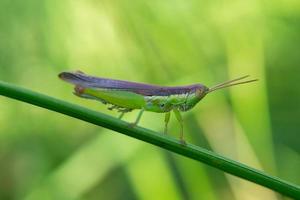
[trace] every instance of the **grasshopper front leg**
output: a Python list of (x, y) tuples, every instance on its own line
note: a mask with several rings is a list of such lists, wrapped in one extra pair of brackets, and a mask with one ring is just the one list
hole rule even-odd
[(173, 109), (174, 115), (175, 113), (176, 118), (180, 124), (181, 130), (180, 129), (180, 134), (179, 139), (180, 137), (180, 142), (182, 145), (186, 145), (186, 143), (183, 137), (183, 120), (181, 115), (178, 109)]

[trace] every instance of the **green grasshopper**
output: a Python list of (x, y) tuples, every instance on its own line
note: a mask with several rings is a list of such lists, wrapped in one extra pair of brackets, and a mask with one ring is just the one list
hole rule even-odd
[(118, 119), (121, 119), (125, 113), (129, 112), (135, 109), (141, 109), (134, 123), (130, 124), (135, 127), (138, 123), (144, 111), (148, 111), (160, 113), (165, 113), (165, 124), (164, 133), (167, 134), (168, 125), (170, 118), (171, 111), (173, 111), (180, 124), (181, 129), (180, 134), (180, 140), (181, 144), (185, 144), (183, 133), (183, 120), (180, 113), (191, 109), (205, 96), (209, 93), (224, 88), (240, 84), (250, 83), (258, 80), (256, 79), (238, 82), (237, 81), (247, 78), (249, 76), (244, 76), (239, 78), (221, 83), (209, 88), (201, 84), (196, 84), (184, 86), (169, 87), (124, 81), (97, 77), (87, 75), (79, 71), (75, 72), (63, 72), (59, 74), (60, 79), (75, 85), (74, 94), (80, 97), (97, 100), (105, 104), (109, 104), (108, 110), (116, 110), (121, 113)]

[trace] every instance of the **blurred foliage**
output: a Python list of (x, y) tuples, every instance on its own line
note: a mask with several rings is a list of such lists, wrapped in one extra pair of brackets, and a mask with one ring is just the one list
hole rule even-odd
[[(0, 78), (32, 89), (114, 115), (117, 113), (107, 111), (103, 104), (74, 97), (70, 86), (58, 80), (57, 75), (60, 71), (79, 70), (99, 76), (164, 85), (181, 85), (201, 82), (210, 86), (225, 80), (248, 74), (260, 79), (259, 82), (222, 91), (209, 95), (194, 109), (184, 114), (186, 136), (188, 141), (215, 151), (225, 156), (245, 163), (300, 185), (300, 152), (299, 143), (300, 93), (298, 84), (300, 71), (300, 0), (249, 1), (236, 0), (224, 1), (140, 1), (118, 0), (111, 1), (29, 0), (0, 0)], [(28, 105), (0, 97), (0, 199), (188, 199), (283, 199), (267, 189), (225, 174), (219, 171), (152, 146), (92, 125)], [(142, 119), (141, 125), (154, 130), (163, 131), (163, 115), (147, 112)], [(178, 125), (173, 119), (169, 131), (177, 138)], [(132, 112), (124, 118), (129, 121), (134, 119), (137, 112)]]

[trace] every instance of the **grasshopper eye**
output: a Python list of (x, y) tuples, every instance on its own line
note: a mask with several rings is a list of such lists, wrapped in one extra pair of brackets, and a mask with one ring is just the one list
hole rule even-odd
[(162, 109), (167, 109), (165, 108), (169, 105), (165, 102), (160, 104), (159, 103), (159, 107)]

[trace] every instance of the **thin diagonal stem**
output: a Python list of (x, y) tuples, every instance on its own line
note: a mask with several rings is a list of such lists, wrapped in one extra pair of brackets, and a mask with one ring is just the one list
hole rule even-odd
[(24, 88), (0, 81), (0, 95), (19, 100), (25, 102), (57, 112), (97, 125), (104, 127), (129, 136), (152, 144), (190, 158), (204, 163), (228, 173), (250, 181), (266, 187), (285, 195), (296, 199), (300, 199), (300, 187), (291, 183), (285, 181), (276, 177), (271, 176), (263, 172), (247, 166), (241, 163), (234, 161), (202, 148), (188, 143), (186, 146), (181, 145), (178, 141), (173, 138), (155, 132), (141, 127), (130, 127), (128, 123), (98, 112), (74, 104), (32, 91)]

